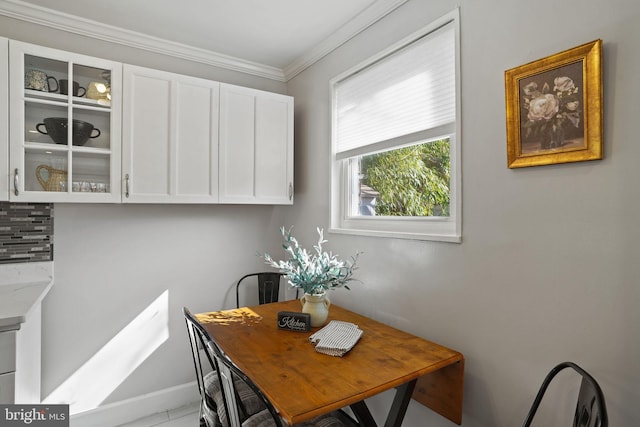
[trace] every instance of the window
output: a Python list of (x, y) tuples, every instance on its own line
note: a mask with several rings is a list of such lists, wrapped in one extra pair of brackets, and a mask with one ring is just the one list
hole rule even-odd
[(331, 231), (345, 233), (455, 242), (460, 242), (461, 206), (460, 200), (459, 77), (459, 14), (456, 10), (331, 81), (332, 99), (332, 188)]

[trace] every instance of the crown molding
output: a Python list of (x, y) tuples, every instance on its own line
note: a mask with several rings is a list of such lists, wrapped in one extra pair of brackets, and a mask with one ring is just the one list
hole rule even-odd
[(284, 75), (281, 69), (202, 49), (124, 29), (27, 3), (17, 0), (0, 0), (0, 15), (51, 28), (100, 40), (174, 57), (258, 76), (284, 82)]
[(409, 0), (378, 0), (367, 8), (335, 32), (322, 42), (284, 68), (284, 76), (286, 82), (294, 77), (363, 31), (408, 1)]
[(297, 75), (409, 0), (378, 0), (326, 39), (283, 69), (266, 65), (171, 41), (128, 30), (16, 0), (0, 0), (0, 15), (35, 24), (71, 33), (134, 48), (253, 75), (278, 81), (285, 82)]

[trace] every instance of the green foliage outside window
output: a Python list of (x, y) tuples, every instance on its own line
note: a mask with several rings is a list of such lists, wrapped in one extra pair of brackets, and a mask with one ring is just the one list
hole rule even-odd
[(448, 139), (444, 139), (361, 157), (360, 170), (362, 175), (361, 184), (367, 185), (380, 194), (376, 197), (375, 216), (448, 216), (450, 199), (450, 145)]

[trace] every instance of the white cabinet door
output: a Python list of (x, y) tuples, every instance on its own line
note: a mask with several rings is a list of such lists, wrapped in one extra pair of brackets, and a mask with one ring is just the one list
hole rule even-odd
[(15, 387), (16, 355), (16, 342), (17, 330), (9, 330), (11, 331), (0, 332), (0, 403), (15, 403)]
[(10, 82), (9, 87), (10, 110), (9, 138), (10, 200), (30, 202), (93, 202), (100, 203), (120, 201), (121, 153), (121, 90), (122, 64), (115, 62), (10, 40), (9, 45)]
[(293, 97), (225, 84), (221, 84), (220, 93), (220, 203), (272, 204), (293, 204)]
[(9, 185), (10, 181), (9, 164), (9, 139), (8, 129), (9, 115), (8, 104), (9, 100), (8, 89), (8, 39), (0, 37), (0, 201), (7, 201), (9, 198)]
[(123, 175), (124, 179), (123, 202), (154, 203), (216, 203), (218, 199), (218, 129), (219, 83), (211, 81), (140, 67), (124, 65), (123, 148)]

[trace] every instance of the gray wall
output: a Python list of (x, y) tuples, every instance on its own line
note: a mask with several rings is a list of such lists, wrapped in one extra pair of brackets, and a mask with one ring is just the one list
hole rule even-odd
[[(105, 380), (104, 387), (118, 386), (103, 403), (113, 403), (195, 380), (182, 312), (183, 305), (189, 307), (194, 313), (235, 307), (235, 281), (245, 273), (265, 268), (255, 252), (270, 250), (276, 244), (281, 220), (273, 207), (125, 205), (118, 206), (55, 204), (55, 284), (43, 305), (43, 397), (47, 396), (68, 379), (80, 372), (79, 368), (101, 350), (164, 292), (168, 290), (168, 339), (126, 378), (116, 372)], [(145, 345), (154, 340), (142, 331), (139, 337), (123, 345), (119, 350), (125, 359), (136, 360), (136, 354), (145, 354)], [(96, 365), (98, 378), (102, 368), (108, 372), (121, 364), (109, 360), (104, 366)]]
[[(332, 249), (344, 256), (362, 249), (360, 275), (363, 283), (333, 294), (333, 301), (461, 351), (466, 358), (464, 426), (475, 427), (520, 425), (545, 374), (558, 362), (572, 359), (594, 374), (601, 383), (607, 399), (611, 426), (640, 426), (636, 404), (640, 399), (640, 338), (637, 327), (640, 322), (639, 264), (637, 257), (640, 170), (637, 166), (640, 150), (635, 134), (640, 88), (637, 77), (640, 71), (640, 3), (634, 0), (537, 1), (413, 0), (289, 82), (289, 93), (296, 98), (296, 206), (285, 218), (307, 233), (305, 241), (312, 241), (315, 225), (329, 225), (330, 79), (460, 5), (461, 17), (463, 213), (463, 243), (456, 244), (328, 235)], [(504, 71), (601, 37), (604, 42), (605, 160), (512, 170), (506, 167)], [(413, 403), (404, 426), (442, 426), (453, 425)], [(566, 421), (539, 425), (569, 425)], [(388, 396), (376, 401), (388, 404)]]
[[(537, 2), (484, 0), (413, 0), (289, 82), (287, 90), (296, 98), (296, 204), (291, 208), (220, 206), (123, 206), (55, 204), (56, 284), (44, 304), (44, 395), (51, 391), (76, 370), (163, 291), (169, 289), (169, 339), (119, 386), (106, 402), (116, 401), (191, 381), (192, 373), (179, 310), (183, 304), (199, 310), (223, 307), (225, 293), (242, 272), (261, 267), (254, 251), (277, 248), (277, 226), (292, 223), (302, 243), (312, 244), (316, 226), (328, 227), (330, 131), (329, 79), (456, 7), (461, 7), (462, 45), (463, 244), (453, 244), (329, 235), (329, 248), (345, 256), (362, 249), (360, 283), (332, 294), (333, 301), (463, 352), (466, 358), (464, 426), (471, 427), (519, 426), (545, 373), (558, 361), (574, 360), (593, 373), (604, 388), (612, 426), (640, 426), (636, 404), (640, 399), (640, 341), (637, 330), (640, 319), (640, 292), (636, 283), (640, 273), (636, 246), (640, 172), (636, 165), (640, 150), (633, 133), (640, 89), (637, 77), (640, 66), (640, 4), (636, 0)], [(602, 161), (510, 170), (506, 166), (504, 70), (598, 38), (604, 39), (605, 157)], [(88, 54), (272, 90), (284, 90), (280, 84), (112, 46), (27, 25), (0, 19), (1, 35)], [(412, 402), (405, 426), (449, 426), (453, 424)], [(382, 415), (391, 396), (386, 394), (371, 400), (375, 416)]]

